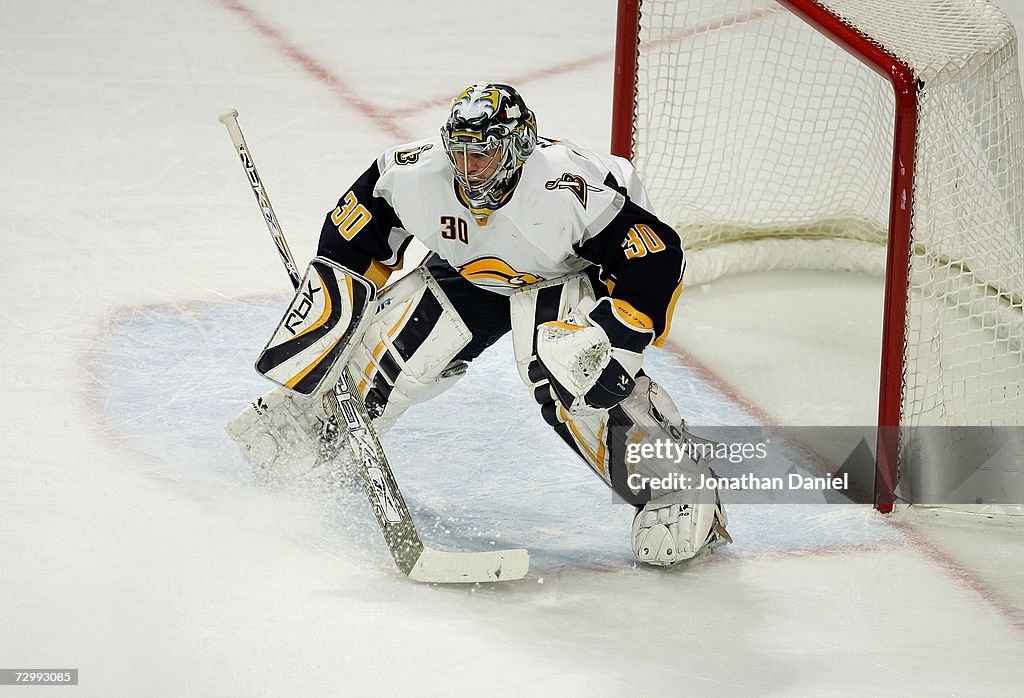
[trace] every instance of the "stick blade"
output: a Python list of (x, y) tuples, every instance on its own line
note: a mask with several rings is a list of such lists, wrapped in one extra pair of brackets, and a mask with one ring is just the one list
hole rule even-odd
[(475, 583), (509, 581), (523, 578), (529, 570), (529, 552), (525, 549), (516, 549), (480, 552), (454, 552), (440, 551), (425, 547), (408, 576), (415, 581), (430, 583)]

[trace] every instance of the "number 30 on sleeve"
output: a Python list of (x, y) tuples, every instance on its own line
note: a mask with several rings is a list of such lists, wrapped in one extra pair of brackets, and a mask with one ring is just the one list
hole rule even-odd
[(630, 229), (623, 243), (627, 260), (645, 256), (649, 253), (653, 254), (664, 250), (666, 246), (653, 229), (642, 223), (634, 226)]
[(355, 195), (350, 191), (345, 195), (343, 205), (336, 207), (331, 214), (331, 219), (344, 239), (350, 240), (371, 220), (372, 215), (363, 205), (359, 203)]

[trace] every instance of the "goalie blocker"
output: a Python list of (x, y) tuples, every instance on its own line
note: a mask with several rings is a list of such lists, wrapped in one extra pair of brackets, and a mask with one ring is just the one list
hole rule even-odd
[(255, 364), (257, 372), (280, 385), (305, 396), (322, 394), (336, 383), (353, 348), (353, 338), (361, 337), (364, 329), (371, 316), (367, 311), (376, 294), (376, 286), (365, 278), (323, 257), (317, 257), (310, 264), (285, 315)]

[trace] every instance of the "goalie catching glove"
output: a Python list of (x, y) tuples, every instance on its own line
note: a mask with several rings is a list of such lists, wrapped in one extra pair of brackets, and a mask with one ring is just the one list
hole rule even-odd
[(644, 315), (625, 302), (606, 297), (599, 300), (585, 316), (586, 326), (558, 321), (544, 323), (538, 327), (536, 341), (537, 358), (543, 370), (548, 375), (553, 392), (569, 413), (575, 415), (610, 409), (624, 400), (634, 390), (636, 377), (642, 366), (643, 352), (654, 338), (653, 323)]

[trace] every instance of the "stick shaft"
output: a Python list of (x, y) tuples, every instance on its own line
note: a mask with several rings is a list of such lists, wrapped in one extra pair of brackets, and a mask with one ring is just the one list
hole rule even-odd
[[(322, 397), (325, 414), (334, 416), (359, 464), (359, 476), (378, 523), (396, 563), (402, 572), (407, 575), (413, 570), (424, 548), (372, 424), (372, 420), (358, 395), (347, 388), (356, 383), (351, 380), (350, 368), (343, 371), (339, 386), (326, 392)], [(237, 121), (238, 111), (230, 110), (218, 118), (227, 128), (279, 254), (294, 287), (298, 289), (301, 282), (293, 257), (244, 139)]]
[(230, 110), (219, 117), (220, 122), (226, 126), (250, 185), (260, 207), (266, 224), (293, 286), (297, 289), (301, 281), (295, 262), (263, 184), (237, 121), (238, 111)]

